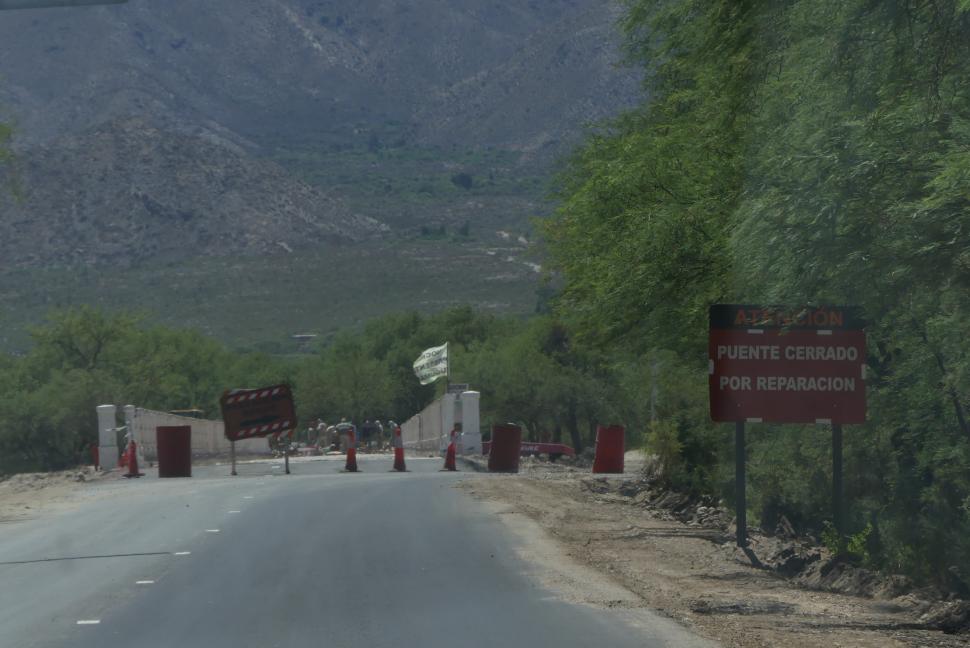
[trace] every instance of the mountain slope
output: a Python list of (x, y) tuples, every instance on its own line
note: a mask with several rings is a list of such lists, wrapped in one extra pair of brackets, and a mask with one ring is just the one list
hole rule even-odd
[(584, 126), (613, 116), (637, 95), (637, 78), (618, 66), (620, 59), (615, 24), (621, 13), (616, 5), (579, 3), (576, 8), (557, 17), (553, 23), (529, 35), (508, 58), (465, 79), (439, 94), (417, 117), (417, 121), (425, 126), (422, 132), (429, 140), (443, 145), (455, 141), (472, 141), (530, 153), (549, 149), (549, 153), (561, 153), (567, 145), (573, 143)]
[[(169, 3), (132, 0), (128, 5), (38, 12), (4, 12), (0, 17), (0, 105), (19, 122), (22, 141), (43, 141), (64, 133), (74, 133), (117, 117), (137, 115), (155, 122), (221, 129), (259, 142), (302, 141), (308, 133), (326, 133), (340, 142), (393, 121), (408, 124), (416, 143), (499, 145), (561, 140), (585, 121), (603, 117), (636, 100), (637, 74), (616, 67), (615, 10), (605, 3), (588, 0), (514, 0), (487, 4), (472, 0), (215, 0)], [(532, 105), (534, 113), (514, 105), (517, 88), (528, 91), (517, 99)], [(487, 128), (467, 127), (485, 121)]]
[(277, 165), (253, 157), (217, 140), (165, 132), (138, 120), (116, 120), (84, 135), (58, 138), (51, 144), (32, 149), (19, 166), (18, 181), (22, 188), (22, 198), (0, 193), (0, 253), (7, 267), (34, 265), (128, 264), (148, 258), (246, 254), (278, 252), (333, 242), (356, 242), (381, 234), (387, 228), (376, 220), (351, 213), (342, 203), (293, 178)]
[(148, 310), (164, 321), (193, 325), (238, 344), (274, 340), (293, 330), (328, 331), (407, 306), (430, 311), (460, 302), (519, 315), (534, 308), (539, 266), (527, 248), (533, 217), (549, 210), (545, 198), (552, 161), (578, 140), (585, 124), (614, 115), (640, 99), (640, 72), (619, 67), (618, 36), (613, 28), (620, 0), (367, 0), (130, 0), (126, 5), (42, 11), (0, 11), (0, 121), (12, 121), (23, 201), (0, 195), (0, 347), (21, 348), (28, 343), (24, 327), (50, 308), (78, 303)]

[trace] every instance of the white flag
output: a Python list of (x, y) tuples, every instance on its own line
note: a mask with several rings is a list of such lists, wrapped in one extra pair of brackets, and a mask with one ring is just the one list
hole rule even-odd
[(429, 384), (440, 378), (448, 375), (448, 345), (446, 342), (444, 345), (430, 348), (424, 351), (414, 363), (413, 365), (415, 373), (423, 386)]

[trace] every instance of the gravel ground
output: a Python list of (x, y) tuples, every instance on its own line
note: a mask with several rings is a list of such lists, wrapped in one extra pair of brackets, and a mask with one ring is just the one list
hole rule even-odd
[(93, 482), (98, 483), (112, 481), (121, 479), (119, 470), (110, 473), (96, 472), (90, 466), (71, 470), (46, 473), (24, 473), (0, 478), (0, 524), (33, 519), (43, 513), (76, 507), (91, 496), (93, 491), (85, 486)]
[[(632, 600), (617, 596), (617, 605), (629, 608), (640, 606), (659, 611), (701, 635), (732, 647), (854, 647), (881, 648), (970, 646), (970, 637), (924, 629), (921, 617), (926, 604), (909, 595), (892, 598), (871, 598), (807, 589), (778, 574), (751, 566), (723, 530), (679, 522), (666, 513), (632, 505), (634, 499), (615, 492), (640, 476), (633, 473), (606, 481), (591, 478), (588, 468), (524, 460), (519, 475), (477, 475), (460, 486), (474, 496), (492, 504), (509, 526), (539, 525), (550, 544), (543, 550), (592, 568), (632, 594)], [(582, 583), (554, 583), (569, 598), (583, 600)], [(481, 469), (482, 462), (465, 463), (468, 469)]]

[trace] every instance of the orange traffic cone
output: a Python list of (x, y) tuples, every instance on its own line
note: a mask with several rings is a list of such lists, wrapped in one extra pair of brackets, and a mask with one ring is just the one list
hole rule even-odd
[(403, 441), (400, 427), (399, 426), (394, 429), (394, 437), (393, 441), (394, 445), (394, 461), (393, 470), (405, 473), (406, 469), (404, 454)]
[(358, 468), (356, 458), (356, 438), (354, 433), (352, 430), (349, 434), (348, 445), (345, 468), (345, 472), (358, 472)]
[(451, 433), (451, 439), (446, 451), (444, 470), (451, 471), (456, 471), (456, 455), (455, 432), (454, 429)]
[(137, 451), (135, 442), (132, 439), (127, 450), (128, 460), (128, 473), (124, 477), (131, 478), (144, 476), (139, 471), (137, 459)]

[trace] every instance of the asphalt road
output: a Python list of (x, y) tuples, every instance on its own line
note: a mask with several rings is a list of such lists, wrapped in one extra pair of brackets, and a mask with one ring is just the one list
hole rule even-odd
[(138, 481), (86, 487), (112, 496), (96, 497), (73, 511), (0, 527), (0, 646), (7, 648), (167, 647), (246, 648), (344, 646), (351, 647), (615, 647), (694, 646), (692, 637), (658, 618), (656, 627), (631, 624), (617, 612), (567, 603), (540, 587), (529, 566), (516, 557), (515, 540), (495, 515), (453, 486), (468, 475), (440, 472), (441, 460), (409, 460), (409, 474), (391, 473), (389, 459), (362, 459), (360, 474), (340, 474), (340, 461), (297, 463), (287, 477), (276, 464), (242, 464), (239, 477), (228, 478), (226, 466), (196, 468), (193, 479), (159, 480), (150, 476)]

